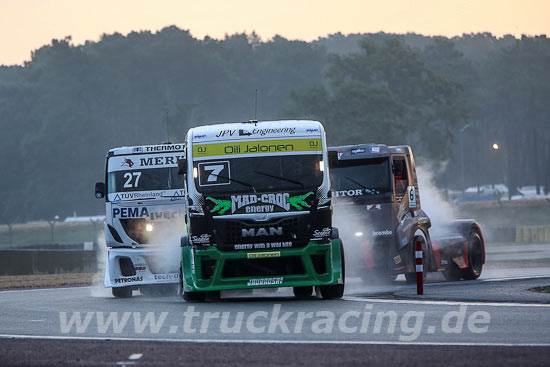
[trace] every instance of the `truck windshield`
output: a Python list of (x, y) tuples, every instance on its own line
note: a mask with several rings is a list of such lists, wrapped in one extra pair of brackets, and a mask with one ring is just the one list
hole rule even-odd
[(183, 188), (183, 177), (179, 176), (177, 167), (164, 167), (162, 168), (151, 168), (132, 170), (115, 171), (108, 173), (108, 193), (122, 192), (145, 191), (180, 189)]
[[(391, 184), (388, 158), (374, 158), (372, 159), (342, 160), (331, 161), (330, 172), (332, 191), (335, 192), (335, 197), (342, 196), (361, 196), (367, 199), (391, 199)], [(346, 191), (354, 191), (352, 195), (347, 195)], [(342, 191), (343, 194), (339, 195)]]
[(195, 183), (198, 191), (202, 193), (245, 192), (268, 192), (313, 189), (321, 185), (323, 178), (323, 173), (320, 169), (322, 162), (322, 154), (306, 154), (304, 155), (293, 155), (252, 157), (202, 161), (194, 162)]

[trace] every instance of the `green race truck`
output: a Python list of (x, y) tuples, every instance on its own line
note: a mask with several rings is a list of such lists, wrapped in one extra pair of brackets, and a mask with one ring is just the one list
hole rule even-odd
[(186, 158), (179, 162), (180, 172), (184, 177), (187, 200), (188, 235), (181, 239), (182, 251), (181, 284), (184, 299), (188, 301), (204, 301), (208, 293), (217, 296), (222, 290), (286, 287), (292, 287), (296, 297), (306, 298), (312, 295), (314, 288), (325, 299), (341, 298), (344, 291), (344, 261), (342, 241), (338, 237), (338, 231), (332, 228), (332, 210), (325, 131), (321, 123), (314, 121), (294, 121), (279, 121), (232, 123), (197, 127), (189, 130), (186, 139)]

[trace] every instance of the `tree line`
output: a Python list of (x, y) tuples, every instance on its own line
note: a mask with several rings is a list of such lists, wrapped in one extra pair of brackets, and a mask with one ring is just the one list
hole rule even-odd
[[(456, 189), (471, 185), (506, 182), (512, 193), (518, 186), (537, 185), (543, 190), (550, 190), (550, 69), (550, 44), (546, 37), (496, 38), (489, 34), (474, 34), (450, 39), (417, 35), (370, 34), (345, 36), (337, 34), (312, 42), (292, 41), (279, 37), (263, 42), (255, 33), (230, 35), (221, 40), (195, 38), (187, 31), (169, 26), (157, 33), (139, 32), (105, 35), (98, 41), (74, 46), (69, 36), (33, 51), (31, 60), (22, 66), (0, 66), (0, 166), (3, 172), (0, 188), (4, 201), (0, 209), (0, 224), (70, 215), (74, 212), (83, 215), (102, 213), (104, 205), (92, 195), (93, 183), (103, 178), (105, 153), (111, 147), (183, 140), (188, 128), (206, 123), (287, 118), (317, 118), (325, 124), (330, 144), (377, 142), (392, 144), (410, 144), (422, 160), (429, 161), (436, 171), (439, 185)], [(497, 141), (501, 148), (497, 153), (489, 147)]]

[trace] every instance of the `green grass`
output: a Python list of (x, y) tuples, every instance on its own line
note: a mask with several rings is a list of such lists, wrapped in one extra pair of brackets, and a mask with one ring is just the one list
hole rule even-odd
[(546, 293), (550, 293), (550, 286), (542, 286), (544, 287), (539, 287), (531, 288), (530, 290), (535, 292)]
[(0, 225), (0, 248), (11, 244), (16, 245), (61, 244), (66, 244), (88, 242), (95, 242), (100, 235), (103, 229), (103, 223), (97, 223), (95, 229), (92, 223), (71, 223), (59, 222), (55, 224), (54, 228), (53, 239), (50, 225), (46, 222), (40, 222), (38, 223), (14, 224), (12, 228), (12, 233), (10, 237), (8, 225)]

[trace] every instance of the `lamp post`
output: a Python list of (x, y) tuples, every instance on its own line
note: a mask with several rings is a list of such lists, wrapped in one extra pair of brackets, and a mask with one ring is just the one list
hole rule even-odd
[(54, 244), (55, 236), (54, 230), (56, 222), (59, 220), (59, 216), (57, 215), (55, 215), (53, 219), (49, 221), (48, 222), (50, 226), (51, 232), (51, 244)]

